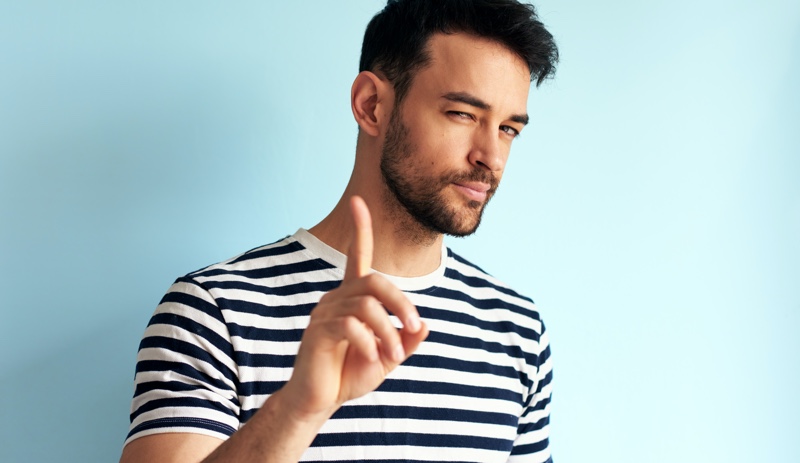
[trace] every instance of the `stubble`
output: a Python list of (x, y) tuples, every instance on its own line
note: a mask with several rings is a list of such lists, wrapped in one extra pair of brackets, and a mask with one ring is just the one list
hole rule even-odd
[[(381, 173), (387, 189), (383, 199), (386, 209), (390, 213), (396, 228), (395, 232), (416, 244), (431, 245), (441, 233), (462, 238), (474, 233), (479, 226), (484, 208), (494, 193), (498, 185), (497, 179), (490, 171), (477, 167), (468, 171), (452, 171), (438, 177), (426, 172), (427, 166), (421, 165), (418, 158), (416, 148), (412, 143), (409, 129), (402, 121), (397, 106), (391, 115), (382, 151), (381, 164)], [(484, 202), (472, 200), (468, 201), (464, 205), (449, 203), (445, 197), (444, 190), (454, 183), (481, 182), (491, 185)]]

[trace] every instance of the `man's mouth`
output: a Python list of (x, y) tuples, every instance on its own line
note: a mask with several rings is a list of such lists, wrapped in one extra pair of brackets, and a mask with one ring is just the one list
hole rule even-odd
[(459, 191), (472, 201), (485, 202), (488, 196), (491, 187), (489, 184), (480, 182), (458, 182), (453, 184), (458, 191)]

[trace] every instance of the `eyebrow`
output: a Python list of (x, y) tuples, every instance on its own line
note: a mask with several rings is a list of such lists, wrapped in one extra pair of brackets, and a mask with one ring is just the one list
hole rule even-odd
[[(443, 98), (450, 101), (463, 103), (486, 111), (491, 110), (491, 105), (468, 93), (464, 92), (449, 92), (442, 95)], [(530, 117), (526, 114), (516, 114), (509, 117), (513, 121), (527, 126)]]

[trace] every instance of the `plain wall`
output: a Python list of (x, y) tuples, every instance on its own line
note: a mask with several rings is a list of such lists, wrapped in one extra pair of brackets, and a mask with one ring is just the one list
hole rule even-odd
[[(798, 462), (800, 418), (800, 314), (800, 3), (793, 1), (547, 1), (537, 2), (542, 19), (557, 38), (562, 57), (556, 78), (533, 91), (528, 106), (533, 121), (515, 144), (502, 185), (475, 237), (448, 241), (453, 248), (536, 301), (550, 330), (555, 367), (551, 446), (557, 462)], [(362, 32), (382, 1), (235, 2), (0, 1), (0, 462), (59, 462), (116, 461), (126, 434), (137, 342), (161, 295), (176, 277), (315, 224), (337, 201), (352, 168), (356, 129), (349, 107), (349, 87), (356, 73)]]

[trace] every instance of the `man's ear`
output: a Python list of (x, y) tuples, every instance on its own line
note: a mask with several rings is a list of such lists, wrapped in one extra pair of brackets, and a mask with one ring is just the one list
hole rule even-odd
[(393, 102), (393, 92), (391, 84), (374, 73), (369, 71), (361, 71), (354, 80), (351, 90), (351, 106), (355, 120), (363, 131), (372, 136), (378, 136), (381, 131), (381, 126), (387, 124), (391, 113), (391, 106)]

